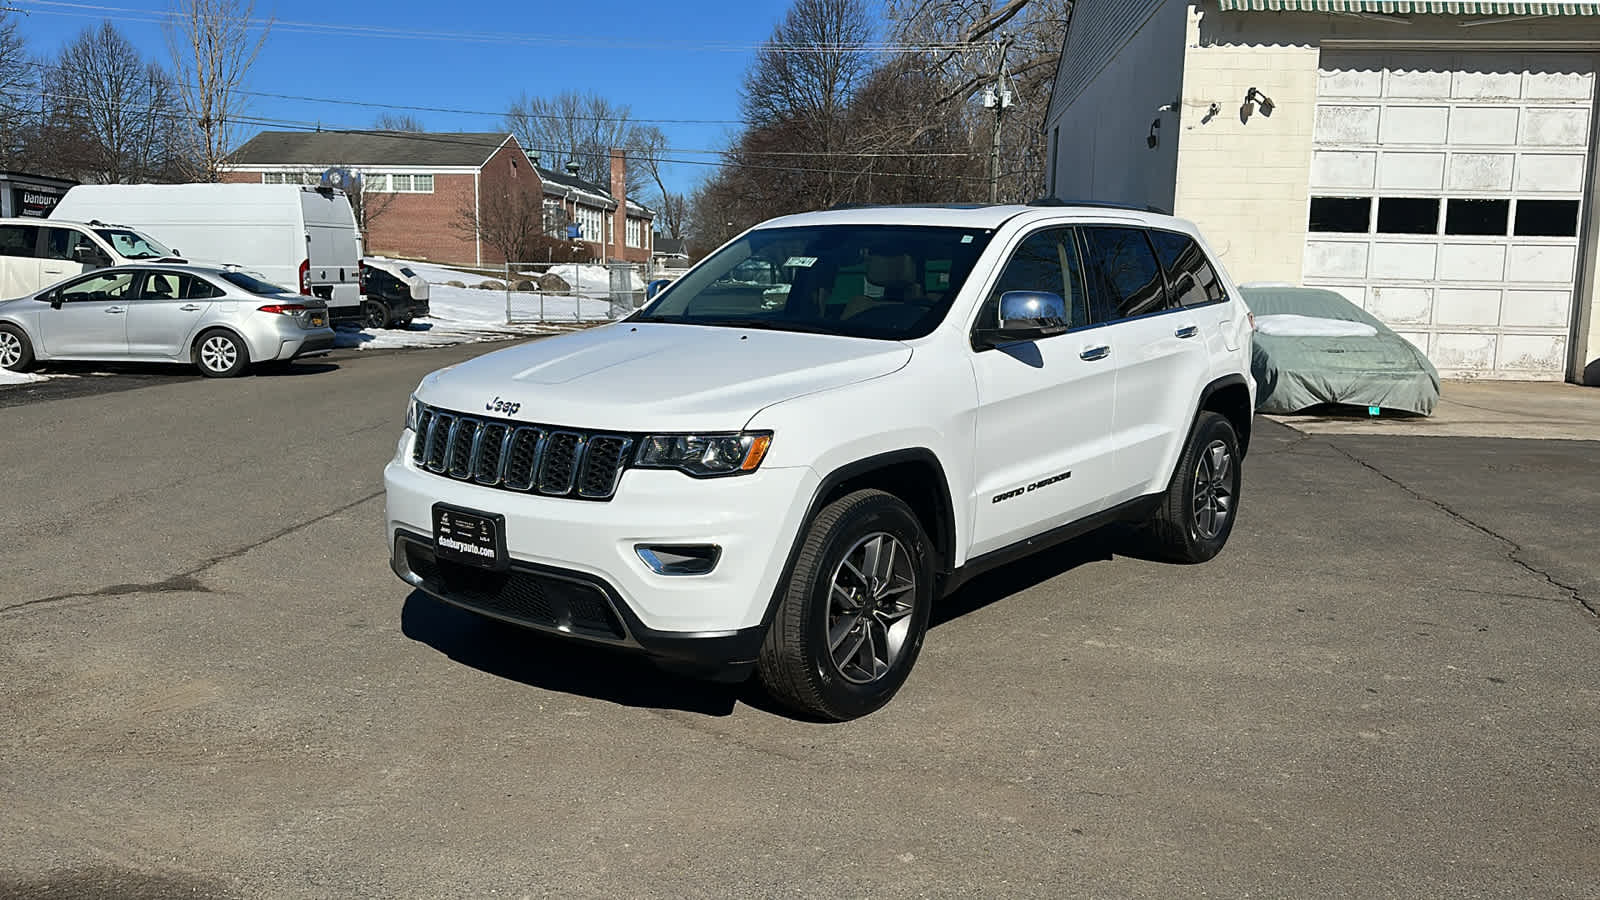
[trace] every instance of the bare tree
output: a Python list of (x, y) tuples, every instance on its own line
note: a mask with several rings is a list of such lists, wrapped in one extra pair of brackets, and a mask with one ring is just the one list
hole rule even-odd
[(667, 235), (675, 239), (680, 239), (684, 236), (688, 215), (688, 200), (682, 193), (667, 193), (658, 210), (657, 222)]
[(36, 82), (34, 65), (27, 55), (26, 45), (9, 10), (0, 10), (0, 164), (7, 168), (18, 167), (25, 156), (28, 133), (37, 116), (38, 108), (34, 102)]
[(198, 180), (215, 181), (219, 176), (219, 167), (233, 150), (238, 134), (238, 119), (244, 108), (243, 82), (270, 32), (270, 22), (256, 24), (253, 0), (173, 0), (167, 37), (183, 105), (189, 117), (191, 176)]
[(134, 46), (108, 21), (84, 31), (61, 51), (55, 64), (44, 71), (39, 152), (55, 157), (56, 169), (84, 181), (111, 183), (171, 180), (181, 150), (171, 136), (181, 116), (175, 85), (158, 63), (143, 61)]
[(609, 151), (614, 148), (628, 148), (628, 184), (635, 184), (647, 177), (638, 152), (639, 139), (630, 108), (625, 105), (615, 105), (599, 95), (567, 91), (550, 98), (533, 97), (524, 93), (512, 102), (505, 115), (502, 126), (512, 133), (530, 155), (538, 154), (541, 166), (558, 171), (569, 162), (578, 163), (580, 177), (600, 185), (609, 185), (610, 160)]
[(370, 245), (370, 233), (373, 226), (392, 204), (396, 195), (392, 192), (380, 189), (366, 174), (358, 174), (353, 184), (346, 188), (346, 195), (365, 244)]
[(542, 198), (533, 192), (513, 191), (480, 197), (478, 209), (468, 206), (460, 209), (453, 225), (458, 231), (481, 240), (500, 255), (503, 262), (528, 262), (542, 235), (544, 220)]
[(421, 133), (426, 130), (418, 117), (411, 113), (393, 112), (386, 112), (377, 117), (372, 128), (376, 130), (383, 131)]

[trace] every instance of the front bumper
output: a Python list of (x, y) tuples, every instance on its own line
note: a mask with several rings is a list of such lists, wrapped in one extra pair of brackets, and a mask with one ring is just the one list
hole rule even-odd
[[(627, 469), (613, 498), (604, 502), (545, 497), (462, 482), (417, 469), (410, 460), (410, 431), (401, 439), (396, 458), (386, 467), (387, 531), (395, 572), (415, 588), (466, 608), (545, 631), (642, 650), (656, 657), (713, 666), (753, 660), (770, 604), (818, 480), (808, 467), (764, 469), (755, 475), (699, 480), (675, 471)], [(439, 502), (504, 516), (505, 545), (518, 584), (497, 584), (492, 573), (437, 562), (432, 559), (432, 506)], [(721, 548), (720, 560), (709, 574), (685, 576), (655, 574), (636, 551), (639, 544), (714, 544)], [(502, 592), (529, 593), (537, 580), (546, 607), (507, 612)], [(602, 597), (615, 617), (612, 623), (595, 614), (595, 597)]]

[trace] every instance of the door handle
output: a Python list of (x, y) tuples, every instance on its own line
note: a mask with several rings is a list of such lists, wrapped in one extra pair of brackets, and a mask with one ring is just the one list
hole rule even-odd
[(180, 310), (190, 312), (201, 310), (201, 305), (190, 303), (179, 307)]
[(122, 306), (112, 306), (106, 308), (105, 312), (109, 314), (121, 314), (126, 312), (126, 308)]
[(1175, 332), (1176, 338), (1185, 339), (1195, 337), (1199, 332), (1198, 326), (1194, 325), (1189, 325), (1178, 328)]
[(1087, 361), (1093, 361), (1103, 359), (1110, 355), (1111, 349), (1108, 345), (1086, 348), (1080, 352), (1080, 359)]

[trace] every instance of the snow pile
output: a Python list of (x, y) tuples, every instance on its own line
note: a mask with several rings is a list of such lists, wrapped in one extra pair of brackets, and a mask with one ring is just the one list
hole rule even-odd
[(50, 376), (29, 372), (18, 372), (0, 368), (0, 387), (7, 387), (44, 380)]
[[(599, 265), (565, 264), (550, 267), (547, 273), (558, 276), (582, 296), (608, 298), (611, 290), (610, 271), (607, 267)], [(629, 289), (633, 291), (643, 291), (647, 287), (636, 269), (629, 269), (630, 283)]]

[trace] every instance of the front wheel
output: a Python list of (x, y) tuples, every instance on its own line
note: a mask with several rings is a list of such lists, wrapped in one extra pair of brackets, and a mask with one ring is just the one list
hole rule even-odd
[(217, 378), (238, 376), (244, 372), (250, 363), (248, 351), (242, 340), (230, 332), (219, 330), (214, 330), (202, 334), (194, 346), (193, 361), (204, 376)]
[(1240, 450), (1236, 432), (1228, 418), (1214, 412), (1202, 411), (1197, 418), (1188, 443), (1150, 528), (1157, 553), (1173, 561), (1191, 563), (1205, 562), (1215, 557), (1225, 545), (1237, 517), (1241, 485)]
[(386, 305), (378, 301), (368, 300), (362, 304), (362, 323), (366, 329), (380, 329), (388, 327), (390, 320), (390, 314)]
[(885, 705), (905, 682), (923, 644), (933, 596), (933, 566), (927, 536), (913, 511), (899, 498), (881, 491), (863, 489), (831, 503), (809, 524), (793, 571), (758, 658), (758, 675), (766, 691), (776, 700), (801, 713), (823, 719), (846, 720), (865, 715)]

